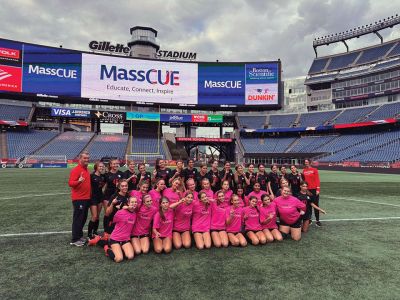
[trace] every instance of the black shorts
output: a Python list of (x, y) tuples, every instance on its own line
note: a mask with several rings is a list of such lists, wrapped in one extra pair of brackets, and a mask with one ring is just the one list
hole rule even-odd
[(124, 241), (117, 241), (110, 238), (109, 240), (109, 244), (110, 246), (114, 244), (119, 244), (121, 246), (126, 245), (124, 244), (130, 243), (130, 240)]
[(92, 206), (96, 206), (100, 204), (102, 204), (102, 199), (96, 198), (91, 198), (90, 201), (90, 205)]
[(303, 219), (303, 216), (300, 216), (298, 220), (294, 223), (292, 224), (288, 224), (281, 220), (280, 219), (279, 225), (286, 226), (288, 226), (292, 228), (301, 228)]
[(262, 229), (260, 230), (245, 230), (246, 235), (248, 234), (246, 233), (252, 232), (256, 234), (258, 232), (262, 231)]
[(146, 238), (150, 237), (150, 234), (143, 234), (145, 235), (131, 236), (131, 240), (133, 238), (139, 238), (137, 239)]
[(223, 232), (224, 231), (225, 233), (226, 229), (220, 229), (222, 230), (214, 229), (209, 230), (212, 232)]
[(312, 209), (311, 205), (307, 205), (306, 213), (304, 214), (302, 219), (304, 220), (302, 221), (311, 220), (312, 216)]
[(194, 231), (192, 232), (193, 234), (198, 233), (208, 233), (211, 231), (209, 230), (205, 231)]
[(177, 230), (173, 230), (173, 233), (177, 233), (181, 234), (185, 232), (190, 232), (190, 230), (179, 231)]

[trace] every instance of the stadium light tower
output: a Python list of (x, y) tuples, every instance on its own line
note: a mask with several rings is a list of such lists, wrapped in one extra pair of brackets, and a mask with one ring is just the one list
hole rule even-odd
[(346, 41), (354, 38), (358, 38), (364, 35), (374, 33), (380, 40), (383, 44), (383, 37), (378, 32), (387, 28), (391, 28), (396, 25), (400, 24), (400, 16), (396, 15), (370, 24), (361, 26), (348, 30), (344, 32), (337, 33), (326, 36), (315, 38), (313, 42), (313, 46), (316, 57), (318, 57), (317, 48), (318, 47), (323, 45), (327, 45), (339, 42), (341, 42), (345, 44), (348, 53), (349, 48)]

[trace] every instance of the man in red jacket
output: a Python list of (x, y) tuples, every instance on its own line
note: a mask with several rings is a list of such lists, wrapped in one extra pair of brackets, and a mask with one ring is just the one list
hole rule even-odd
[[(320, 183), (320, 181), (318, 171), (316, 168), (311, 167), (310, 160), (306, 159), (304, 163), (305, 164), (305, 168), (303, 170), (303, 177), (305, 181), (308, 185), (308, 190), (312, 193), (313, 201), (318, 207), (319, 205)], [(316, 220), (316, 225), (318, 226), (322, 226), (322, 225), (319, 219), (319, 211), (315, 209), (314, 208), (314, 212)]]
[(90, 205), (91, 189), (90, 174), (88, 168), (89, 158), (89, 154), (87, 151), (83, 151), (79, 156), (79, 164), (71, 170), (68, 184), (71, 188), (71, 196), (73, 207), (72, 239), (70, 244), (76, 246), (84, 246), (87, 240), (83, 238), (83, 228), (85, 224), (88, 214), (88, 210)]

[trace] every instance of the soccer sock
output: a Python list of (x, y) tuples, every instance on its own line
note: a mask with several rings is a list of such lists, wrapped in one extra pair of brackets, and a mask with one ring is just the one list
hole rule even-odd
[(281, 231), (281, 236), (282, 234), (283, 239), (286, 239), (290, 237), (290, 234), (285, 233)]
[(109, 222), (109, 218), (108, 216), (104, 216), (103, 219), (103, 224), (104, 232), (108, 232)]
[(97, 245), (101, 247), (105, 247), (103, 246), (108, 245), (108, 241), (107, 241), (102, 240), (98, 241)]
[(320, 212), (318, 210), (314, 209), (314, 212), (317, 223), (319, 220)]
[(97, 235), (98, 231), (99, 224), (99, 220), (97, 219), (94, 223), (93, 233)]
[(113, 249), (108, 249), (107, 252), (108, 257), (112, 260), (114, 261), (115, 256), (112, 250)]
[(90, 220), (88, 226), (88, 237), (91, 238), (93, 237), (93, 233), (95, 224), (96, 223)]

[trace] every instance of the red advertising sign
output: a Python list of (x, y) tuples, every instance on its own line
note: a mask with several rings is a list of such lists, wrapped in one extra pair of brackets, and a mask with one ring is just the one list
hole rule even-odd
[(207, 115), (203, 115), (195, 114), (193, 115), (192, 116), (192, 122), (203, 123), (207, 122), (208, 121), (208, 117)]
[(192, 138), (180, 137), (176, 137), (176, 141), (181, 142), (214, 142), (225, 143), (229, 143), (233, 141), (233, 139), (227, 138)]
[(0, 47), (0, 57), (13, 59), (18, 60), (20, 57), (20, 50), (5, 48)]
[(389, 166), (391, 166), (391, 168), (395, 168), (398, 169), (396, 168), (400, 169), (400, 161), (398, 162), (393, 163)]
[(360, 167), (360, 162), (356, 161), (344, 161), (343, 163), (343, 167)]
[(21, 85), (22, 77), (22, 70), (21, 68), (8, 66), (0, 65), (0, 91), (22, 92), (22, 83)]

